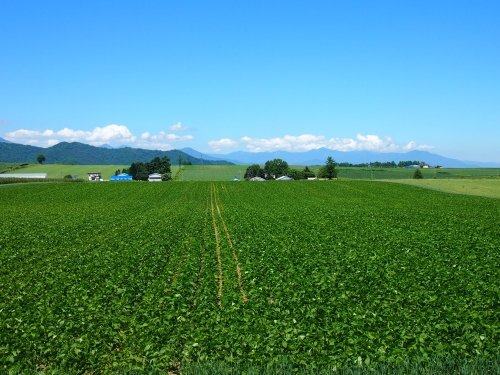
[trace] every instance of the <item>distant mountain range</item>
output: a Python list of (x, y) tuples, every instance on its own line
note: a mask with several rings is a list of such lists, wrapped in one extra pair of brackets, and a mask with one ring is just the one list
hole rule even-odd
[[(192, 157), (196, 157), (204, 161), (228, 161), (228, 159), (224, 157), (226, 155), (213, 155), (202, 153), (192, 148), (188, 147), (186, 148), (179, 149)], [(248, 163), (232, 162), (230, 163), (237, 164), (250, 164)]]
[[(257, 153), (240, 151), (234, 152), (228, 154), (212, 155), (203, 155), (204, 160), (226, 160), (236, 164), (246, 165), (251, 164), (262, 164), (269, 160), (276, 158), (282, 159), (293, 165), (319, 165), (324, 164), (327, 157), (332, 156), (337, 163), (346, 162), (354, 164), (377, 162), (394, 162), (414, 160), (424, 162), (432, 166), (438, 165), (451, 168), (483, 167), (486, 168), (500, 167), (500, 163), (496, 163), (465, 161), (449, 158), (436, 154), (425, 151), (412, 151), (404, 153), (388, 153), (364, 151), (356, 151), (346, 152), (336, 151), (325, 148), (318, 149), (305, 152), (288, 152), (284, 151), (266, 152), (261, 152)], [(200, 153), (191, 149), (183, 149), (183, 151), (191, 155), (200, 155)]]
[(500, 163), (494, 163), (463, 161), (424, 151), (412, 151), (405, 153), (387, 153), (363, 151), (340, 152), (324, 148), (303, 152), (288, 152), (284, 151), (266, 152), (249, 152), (239, 151), (226, 154), (205, 154), (191, 148), (184, 148), (180, 150), (161, 151), (127, 147), (114, 148), (108, 145), (98, 147), (76, 142), (62, 142), (53, 146), (45, 148), (13, 143), (0, 137), (0, 162), (27, 163), (34, 163), (39, 154), (44, 154), (47, 163), (76, 164), (113, 164), (128, 165), (134, 162), (146, 162), (156, 157), (168, 156), (173, 165), (177, 164), (179, 161), (196, 165), (220, 165), (237, 164), (241, 165), (262, 164), (269, 160), (277, 158), (283, 159), (291, 165), (319, 165), (324, 164), (327, 157), (332, 156), (338, 163), (345, 162), (355, 164), (375, 162), (395, 162), (413, 160), (424, 162), (432, 166), (440, 165), (444, 167), (457, 168), (477, 167), (490, 168), (500, 167)]
[(155, 157), (160, 157), (167, 156), (173, 166), (180, 161), (183, 163), (190, 163), (194, 165), (224, 165), (232, 163), (222, 160), (203, 160), (179, 150), (164, 151), (125, 147), (120, 148), (98, 147), (76, 142), (62, 142), (50, 147), (45, 148), (8, 142), (0, 138), (0, 162), (23, 163), (35, 163), (38, 155), (43, 154), (46, 160), (45, 163), (76, 164), (83, 165), (87, 164), (104, 165), (116, 164), (119, 165), (129, 165), (134, 162), (145, 162), (149, 161)]

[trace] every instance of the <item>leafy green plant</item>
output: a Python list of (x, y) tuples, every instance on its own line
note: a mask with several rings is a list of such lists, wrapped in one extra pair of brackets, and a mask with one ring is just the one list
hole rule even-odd
[[(263, 371), (272, 368), (315, 373), (316, 369), (400, 369), (442, 366), (432, 358), (452, 358), (447, 365), (477, 362), (478, 369), (498, 369), (498, 250), (500, 243), (498, 221), (499, 199), (439, 193), (410, 186), (369, 181), (310, 182), (298, 181), (292, 184), (263, 184), (183, 182), (168, 184), (36, 184), (1, 187), (0, 241), (0, 369), (5, 372), (163, 372), (193, 369), (198, 362), (205, 367)], [(415, 241), (416, 231), (423, 234)]]

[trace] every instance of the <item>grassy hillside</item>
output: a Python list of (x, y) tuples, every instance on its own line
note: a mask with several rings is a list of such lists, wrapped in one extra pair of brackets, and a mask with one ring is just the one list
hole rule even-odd
[(15, 173), (47, 173), (49, 178), (62, 178), (67, 175), (76, 175), (82, 179), (86, 179), (89, 172), (101, 172), (102, 176), (105, 180), (109, 180), (112, 175), (114, 175), (116, 170), (130, 167), (127, 165), (76, 165), (54, 164), (31, 164), (23, 168), (12, 172)]
[[(335, 182), (251, 183), (221, 182), (35, 184), (2, 187), (0, 197), (1, 216), (0, 235), (0, 371), (34, 372), (38, 370), (80, 373), (167, 372), (191, 368), (191, 373), (220, 368), (261, 368), (285, 362), (294, 366), (298, 373), (319, 368), (335, 369), (416, 363), (408, 369), (419, 369), (436, 356), (446, 365), (435, 367), (451, 374), (464, 362), (478, 363), (475, 373), (498, 370), (499, 337), (498, 312), (500, 227), (499, 220), (500, 200), (439, 192), (396, 183), (340, 180)], [(222, 363), (211, 367), (205, 363)]]
[(18, 168), (19, 164), (15, 163), (0, 163), (0, 173), (14, 173), (17, 166)]

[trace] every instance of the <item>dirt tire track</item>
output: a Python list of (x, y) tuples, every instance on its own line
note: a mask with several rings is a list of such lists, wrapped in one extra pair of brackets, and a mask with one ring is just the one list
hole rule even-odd
[(214, 186), (215, 185), (211, 184), (210, 189), (210, 200), (212, 220), (213, 227), (214, 231), (216, 246), (216, 252), (218, 267), (218, 276), (217, 274), (218, 283), (217, 302), (219, 306), (222, 304), (223, 286), (223, 274), (222, 267), (221, 248), (220, 244), (219, 231), (215, 210), (215, 191)]
[(248, 303), (248, 298), (244, 289), (241, 268), (235, 246), (232, 240), (228, 229), (225, 220), (224, 220), (220, 206), (222, 206), (218, 197), (216, 186), (214, 189), (215, 205), (223, 227), (223, 229), (230, 247), (231, 249), (233, 258), (236, 265), (236, 271), (237, 277), (241, 298), (243, 303)]

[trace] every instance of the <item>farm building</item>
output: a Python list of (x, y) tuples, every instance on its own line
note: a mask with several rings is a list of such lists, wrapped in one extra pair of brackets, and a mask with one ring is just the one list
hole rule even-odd
[(282, 176), (278, 178), (277, 177), (276, 181), (290, 181), (294, 179), (288, 176)]
[(5, 174), (0, 174), (0, 178), (12, 178), (31, 179), (46, 179), (47, 177), (47, 173), (3, 173)]
[(162, 174), (157, 173), (153, 173), (148, 176), (148, 181), (153, 182), (161, 182), (162, 180)]
[(110, 180), (113, 181), (132, 181), (132, 176), (127, 174), (128, 173), (120, 173), (120, 174), (112, 176)]
[(88, 180), (91, 181), (102, 181), (102, 177), (100, 172), (89, 172), (88, 175)]
[(251, 181), (265, 181), (265, 179), (261, 177), (254, 177), (249, 180)]

